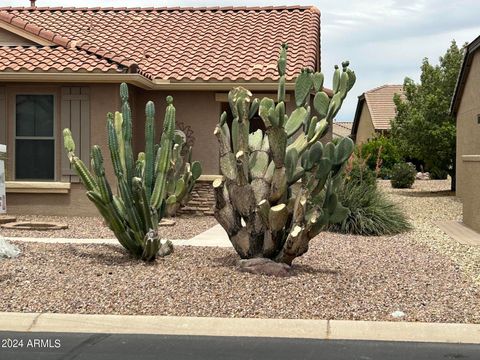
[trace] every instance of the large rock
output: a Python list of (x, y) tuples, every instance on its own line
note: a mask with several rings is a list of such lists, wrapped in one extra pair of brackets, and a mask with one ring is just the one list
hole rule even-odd
[(237, 264), (239, 271), (248, 273), (282, 277), (289, 276), (291, 268), (289, 265), (282, 263), (278, 263), (271, 260), (267, 258), (256, 258), (252, 259), (243, 259), (238, 261)]

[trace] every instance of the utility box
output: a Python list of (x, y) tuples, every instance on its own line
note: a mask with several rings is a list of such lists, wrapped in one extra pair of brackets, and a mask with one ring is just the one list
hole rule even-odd
[(0, 143), (0, 214), (2, 214), (6, 213), (7, 209), (6, 208), (6, 191), (5, 180), (6, 182), (5, 175), (5, 171), (6, 149), (6, 145), (1, 145)]

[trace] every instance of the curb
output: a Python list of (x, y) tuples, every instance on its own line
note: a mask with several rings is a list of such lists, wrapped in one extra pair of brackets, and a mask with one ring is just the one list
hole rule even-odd
[(14, 313), (2, 312), (0, 316), (0, 331), (27, 332), (59, 332), (84, 333), (135, 334), (210, 336), (295, 338), (333, 340), (366, 340), (389, 341), (430, 342), (468, 344), (480, 344), (480, 324), (430, 323), (329, 320), (277, 319), (195, 317), (156, 316), (114, 315), (59, 314), (47, 313)]

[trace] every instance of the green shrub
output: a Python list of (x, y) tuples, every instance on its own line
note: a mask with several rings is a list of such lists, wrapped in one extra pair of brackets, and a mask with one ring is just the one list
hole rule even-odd
[(391, 178), (391, 169), (385, 167), (381, 167), (378, 173), (378, 178), (385, 180), (387, 180)]
[(336, 232), (367, 236), (372, 236), (391, 235), (410, 230), (411, 226), (403, 213), (396, 204), (387, 198), (377, 187), (365, 182), (353, 182), (345, 181), (337, 193), (341, 202), (349, 211), (347, 218), (342, 223), (330, 225), (330, 230)]
[(359, 155), (364, 159), (366, 159), (368, 167), (378, 173), (381, 168), (386, 168), (390, 169), (397, 163), (401, 161), (401, 157), (397, 147), (392, 141), (391, 139), (381, 135), (370, 140), (359, 147)]
[(393, 188), (411, 188), (415, 180), (416, 174), (416, 170), (414, 165), (410, 163), (398, 163), (392, 168), (391, 175), (391, 184)]
[(352, 156), (348, 164), (345, 172), (344, 181), (349, 182), (356, 183), (360, 183), (364, 182), (370, 185), (375, 186), (377, 177), (374, 171), (369, 168), (366, 164), (364, 160), (356, 156)]

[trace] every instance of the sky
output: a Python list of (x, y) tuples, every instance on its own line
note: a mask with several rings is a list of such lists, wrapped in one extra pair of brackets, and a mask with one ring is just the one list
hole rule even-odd
[[(315, 5), (321, 12), (321, 46), (322, 68), (326, 78), (330, 83), (334, 65), (348, 59), (357, 76), (357, 82), (345, 101), (341, 111), (337, 116), (337, 121), (353, 121), (358, 96), (365, 91), (384, 84), (402, 84), (406, 76), (418, 81), (422, 59), (427, 56), (431, 63), (437, 63), (439, 56), (443, 55), (454, 38), (458, 44), (470, 42), (480, 35), (480, 0), (456, 0), (452, 1), (438, 0), (335, 0), (277, 0), (219, 1), (213, 0), (177, 1), (129, 0), (122, 1), (114, 0), (37, 0), (37, 6), (132, 6), (241, 6), (304, 5)], [(0, 0), (0, 6), (29, 6), (29, 0)]]

